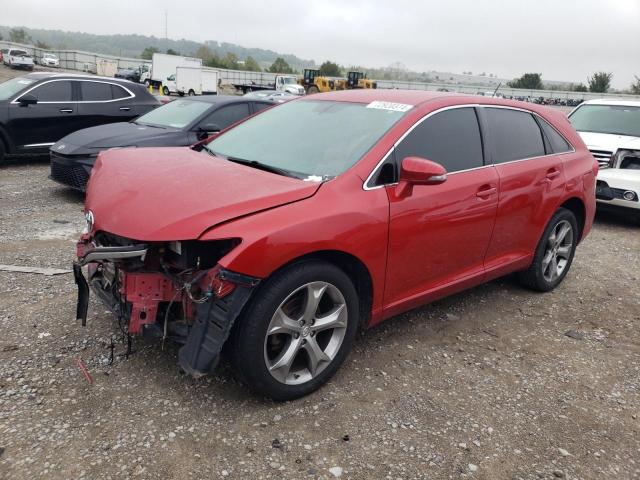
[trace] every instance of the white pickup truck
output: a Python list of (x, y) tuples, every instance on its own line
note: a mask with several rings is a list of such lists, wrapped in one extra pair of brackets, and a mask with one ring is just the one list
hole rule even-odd
[(34, 63), (33, 59), (26, 51), (19, 49), (9, 49), (5, 56), (3, 54), (4, 63), (13, 68), (20, 68), (30, 70), (34, 70)]
[(597, 177), (596, 194), (597, 206), (624, 212), (640, 224), (640, 102), (624, 100), (591, 100), (583, 103), (569, 114), (569, 119), (599, 164), (600, 170)]

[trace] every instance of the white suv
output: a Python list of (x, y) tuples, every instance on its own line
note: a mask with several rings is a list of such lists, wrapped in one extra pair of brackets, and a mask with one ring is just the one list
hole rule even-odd
[(12, 68), (21, 68), (29, 70), (34, 70), (34, 63), (33, 59), (26, 51), (19, 49), (9, 49), (6, 55), (9, 61), (4, 61)]
[(597, 179), (596, 196), (599, 205), (629, 212), (640, 223), (640, 101), (612, 100), (594, 100), (585, 102), (572, 111), (568, 118), (598, 162), (600, 167)]

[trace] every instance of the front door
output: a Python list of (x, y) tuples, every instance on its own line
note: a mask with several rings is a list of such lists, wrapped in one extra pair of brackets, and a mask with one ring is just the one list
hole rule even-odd
[(22, 95), (33, 95), (39, 102), (32, 105), (20, 105), (18, 98), (9, 105), (9, 128), (17, 148), (21, 151), (25, 152), (45, 149), (63, 137), (78, 129), (77, 104), (74, 100), (72, 82), (68, 80), (54, 80), (43, 83)]
[(407, 156), (419, 156), (439, 163), (447, 169), (448, 177), (443, 184), (414, 186), (411, 195), (401, 198), (396, 195), (396, 186), (386, 186), (390, 203), (390, 221), (387, 274), (385, 288), (385, 315), (392, 315), (482, 281), (484, 270), (483, 262), (490, 240), (496, 214), (498, 194), (498, 176), (494, 167), (484, 163), (483, 147), (477, 115), (474, 107), (460, 107), (435, 113), (417, 125), (396, 147), (395, 153), (398, 164)]

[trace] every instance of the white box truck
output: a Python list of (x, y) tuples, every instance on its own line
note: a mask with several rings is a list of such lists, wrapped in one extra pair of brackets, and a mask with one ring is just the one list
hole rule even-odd
[(177, 67), (175, 75), (170, 75), (162, 86), (164, 95), (170, 95), (176, 93), (181, 96), (186, 95), (192, 96), (206, 94), (217, 94), (217, 83), (218, 75), (216, 71), (208, 71), (200, 68), (184, 67)]
[(168, 77), (176, 75), (176, 68), (181, 67), (202, 68), (202, 60), (198, 58), (180, 56), (157, 53), (153, 53), (151, 71), (142, 75), (140, 82), (147, 86), (151, 85), (155, 88), (165, 84)]

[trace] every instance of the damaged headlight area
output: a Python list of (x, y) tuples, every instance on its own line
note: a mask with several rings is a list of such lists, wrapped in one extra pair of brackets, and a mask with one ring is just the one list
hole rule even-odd
[[(235, 321), (260, 279), (225, 270), (217, 262), (240, 243), (240, 239), (226, 239), (211, 241), (141, 242), (98, 231), (93, 237), (85, 233), (78, 244), (77, 260), (74, 264), (74, 276), (79, 289), (77, 316), (84, 326), (87, 317), (89, 289), (117, 316), (121, 329), (129, 335), (143, 335), (172, 340), (182, 344), (179, 354), (180, 365), (187, 372), (195, 376), (207, 375), (217, 364), (219, 355)], [(82, 269), (86, 265), (86, 278)]]

